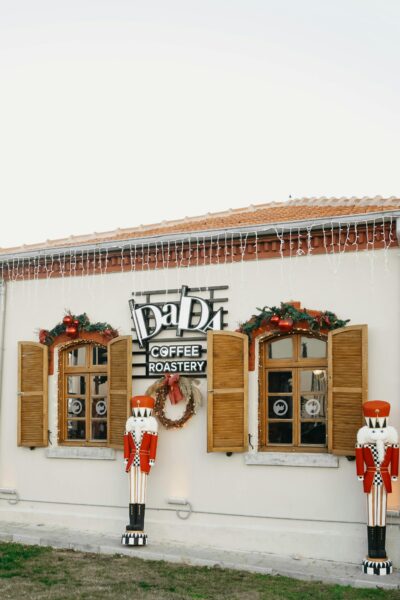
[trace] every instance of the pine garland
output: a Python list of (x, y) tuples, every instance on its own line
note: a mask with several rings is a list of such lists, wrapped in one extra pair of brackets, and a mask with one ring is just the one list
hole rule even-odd
[[(108, 322), (101, 322), (91, 323), (86, 313), (78, 315), (74, 315), (69, 311), (65, 314), (72, 318), (72, 320), (77, 322), (76, 325), (78, 331), (91, 332), (96, 332), (102, 334), (110, 339), (118, 336), (118, 331), (112, 327)], [(55, 338), (65, 333), (68, 325), (62, 321), (50, 330), (42, 329), (39, 332), (39, 336), (40, 342), (49, 346), (54, 342)]]
[(280, 307), (273, 306), (271, 307), (265, 306), (261, 308), (256, 307), (260, 314), (254, 315), (247, 321), (240, 324), (239, 331), (246, 334), (251, 338), (254, 331), (267, 324), (269, 324), (271, 317), (276, 316), (282, 319), (286, 319), (291, 318), (295, 328), (296, 322), (302, 321), (307, 323), (311, 331), (316, 332), (322, 330), (333, 330), (345, 326), (351, 319), (343, 320), (339, 319), (335, 314), (329, 311), (320, 312), (316, 315), (311, 314), (305, 310), (297, 310), (293, 304), (287, 303), (281, 303)]

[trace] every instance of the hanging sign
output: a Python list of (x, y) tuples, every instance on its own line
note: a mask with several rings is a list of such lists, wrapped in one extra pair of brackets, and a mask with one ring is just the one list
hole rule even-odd
[(134, 298), (129, 300), (129, 304), (132, 318), (140, 347), (143, 348), (146, 341), (158, 335), (163, 329), (172, 327), (176, 329), (176, 336), (181, 337), (184, 331), (206, 333), (207, 330), (221, 330), (223, 327), (223, 308), (214, 311), (209, 302), (202, 298), (187, 295), (188, 287), (183, 285), (180, 292), (180, 301), (177, 303), (169, 302), (159, 305), (154, 304), (136, 305)]

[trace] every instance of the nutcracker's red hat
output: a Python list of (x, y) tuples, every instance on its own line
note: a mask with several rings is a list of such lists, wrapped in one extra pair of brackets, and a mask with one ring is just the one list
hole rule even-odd
[(154, 399), (150, 396), (142, 395), (144, 396), (135, 396), (131, 398), (131, 405), (132, 409), (137, 408), (143, 408), (154, 409)]
[(363, 403), (363, 411), (364, 417), (379, 418), (388, 417), (390, 412), (390, 403), (385, 401), (377, 400), (373, 400)]

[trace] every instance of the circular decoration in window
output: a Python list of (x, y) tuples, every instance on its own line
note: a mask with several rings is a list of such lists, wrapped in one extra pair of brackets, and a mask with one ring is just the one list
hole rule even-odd
[(107, 412), (107, 404), (105, 400), (100, 400), (96, 403), (95, 407), (96, 413), (99, 417), (105, 416)]
[(76, 399), (71, 402), (69, 410), (74, 416), (78, 416), (82, 413), (83, 409), (83, 402), (80, 400)]
[(314, 417), (320, 413), (321, 407), (320, 401), (316, 398), (311, 398), (306, 402), (304, 406), (305, 410), (310, 417)]
[(282, 417), (287, 414), (289, 408), (288, 404), (283, 398), (279, 398), (281, 399), (276, 400), (273, 405), (273, 410), (274, 414), (278, 417)]

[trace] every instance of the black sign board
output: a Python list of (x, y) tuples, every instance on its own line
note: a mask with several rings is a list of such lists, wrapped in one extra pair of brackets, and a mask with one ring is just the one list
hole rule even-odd
[[(224, 329), (227, 325), (225, 318), (228, 311), (223, 307), (229, 299), (219, 295), (222, 291), (227, 290), (229, 286), (215, 286), (192, 288), (183, 285), (181, 289), (144, 291), (132, 293), (133, 298), (129, 300), (129, 304), (133, 323), (133, 341), (134, 345), (133, 356), (133, 378), (159, 378), (168, 373), (176, 373), (187, 376), (206, 377), (206, 334), (209, 329)], [(163, 303), (157, 300), (163, 296)], [(144, 299), (145, 303), (138, 301)]]

